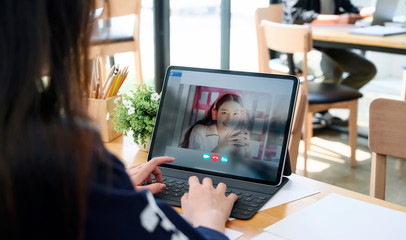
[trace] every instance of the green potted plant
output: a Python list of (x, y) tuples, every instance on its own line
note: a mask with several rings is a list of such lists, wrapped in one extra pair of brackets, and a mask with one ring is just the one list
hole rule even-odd
[(140, 149), (144, 151), (148, 151), (150, 142), (152, 135), (156, 118), (156, 116), (160, 100), (160, 94), (155, 92), (152, 86), (145, 85), (137, 85), (136, 91), (130, 91), (130, 94), (123, 94), (122, 100), (118, 98), (116, 101), (117, 106), (113, 111), (112, 116), (116, 131), (122, 131), (126, 136), (131, 135), (135, 143), (139, 145)]

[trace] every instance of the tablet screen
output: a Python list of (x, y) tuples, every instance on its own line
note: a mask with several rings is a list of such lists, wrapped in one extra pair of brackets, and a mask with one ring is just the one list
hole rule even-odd
[(292, 119), (298, 88), (298, 78), (291, 76), (193, 68), (172, 66), (168, 68), (163, 87), (161, 100), (149, 154), (149, 159), (160, 156), (168, 156), (175, 157), (175, 161), (164, 166), (192, 171), (269, 184), (278, 184), (282, 176), (284, 162), (286, 155)]

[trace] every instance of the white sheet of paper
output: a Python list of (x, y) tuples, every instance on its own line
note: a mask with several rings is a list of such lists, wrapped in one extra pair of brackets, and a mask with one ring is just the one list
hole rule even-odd
[(239, 237), (243, 235), (243, 233), (238, 231), (233, 230), (228, 228), (225, 229), (225, 234), (230, 240), (234, 240), (239, 238)]
[(260, 211), (280, 205), (296, 200), (302, 198), (318, 193), (319, 191), (313, 188), (306, 185), (300, 183), (291, 178), (289, 178), (290, 180), (260, 209)]
[(317, 202), (266, 228), (265, 231), (272, 233), (275, 235), (291, 240), (307, 239), (318, 240), (366, 239), (371, 240), (405, 239), (406, 233), (405, 222), (406, 224), (406, 213), (390, 209), (340, 195), (336, 194), (331, 194)]
[(273, 233), (264, 232), (258, 235), (253, 238), (250, 239), (252, 240), (286, 240), (285, 238), (281, 238), (272, 234)]
[(350, 33), (357, 34), (369, 35), (380, 36), (385, 36), (390, 35), (401, 34), (406, 33), (406, 29), (405, 28), (395, 27), (383, 26), (377, 25), (373, 25), (375, 26), (370, 26), (358, 28), (354, 28), (349, 30)]

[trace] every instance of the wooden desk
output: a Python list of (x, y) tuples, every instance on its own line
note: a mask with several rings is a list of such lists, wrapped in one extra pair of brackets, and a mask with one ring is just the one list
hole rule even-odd
[[(406, 55), (406, 34), (402, 34), (387, 36), (375, 36), (352, 34), (348, 32), (350, 27), (338, 27), (316, 26), (312, 26), (312, 35), (313, 43), (314, 47), (320, 47), (354, 49), (367, 50), (387, 53), (398, 54)], [(401, 92), (402, 96), (402, 99), (406, 100), (406, 70), (404, 70), (403, 77), (403, 84)]]
[[(233, 220), (228, 222), (226, 227), (243, 233), (245, 234), (240, 239), (249, 239), (261, 233), (264, 228), (274, 223), (309, 205), (316, 202), (330, 193), (336, 193), (356, 199), (361, 200), (400, 211), (406, 212), (406, 207), (401, 206), (394, 204), (358, 193), (330, 185), (294, 174), (290, 177), (294, 180), (312, 187), (321, 192), (292, 202), (291, 202), (272, 208), (257, 213), (254, 217), (249, 220)], [(145, 162), (147, 158), (147, 152), (138, 151), (138, 148), (134, 145), (130, 144), (126, 137), (121, 136), (111, 142), (105, 144), (108, 149), (122, 160), (127, 165), (137, 162)], [(176, 208), (177, 211), (181, 212), (180, 208)]]
[(334, 27), (318, 26), (314, 26), (312, 29), (313, 46), (318, 47), (343, 48), (349, 48), (382, 52), (400, 54), (406, 55), (406, 34), (393, 35), (389, 36), (375, 36), (352, 34), (348, 32), (349, 27)]

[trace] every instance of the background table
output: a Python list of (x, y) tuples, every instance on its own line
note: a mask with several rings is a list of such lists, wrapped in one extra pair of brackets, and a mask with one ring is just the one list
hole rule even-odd
[(406, 34), (402, 34), (387, 36), (373, 36), (367, 35), (353, 34), (349, 33), (350, 27), (346, 26), (329, 27), (325, 26), (312, 26), (312, 31), (313, 45), (316, 47), (343, 48), (349, 48), (382, 52), (406, 55)]

